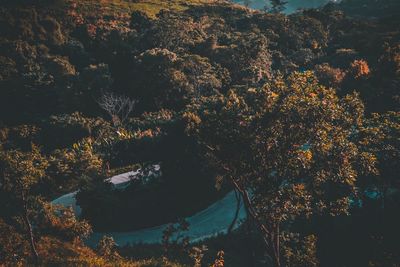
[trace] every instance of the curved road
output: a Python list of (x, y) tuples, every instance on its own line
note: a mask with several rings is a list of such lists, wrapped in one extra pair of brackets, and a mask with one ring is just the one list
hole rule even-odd
[[(185, 218), (189, 225), (189, 229), (181, 234), (189, 239), (191, 243), (195, 242), (221, 234), (226, 234), (229, 227), (233, 221), (236, 212), (237, 200), (233, 190), (220, 200), (214, 203), (207, 208), (189, 217)], [(86, 242), (90, 245), (95, 245), (104, 235), (111, 236), (118, 245), (123, 245), (144, 243), (149, 244), (161, 243), (163, 231), (169, 224), (165, 224), (160, 226), (128, 232), (94, 232)], [(72, 207), (78, 217), (81, 213), (81, 209), (76, 203), (76, 195), (77, 191), (70, 193), (62, 196), (52, 201), (52, 204), (61, 205), (67, 207)], [(125, 184), (136, 177), (139, 172), (129, 172), (111, 177), (108, 180), (118, 188), (123, 188)], [(233, 228), (237, 228), (246, 217), (246, 210), (241, 202), (237, 219)], [(159, 165), (154, 165), (156, 171), (159, 171)]]

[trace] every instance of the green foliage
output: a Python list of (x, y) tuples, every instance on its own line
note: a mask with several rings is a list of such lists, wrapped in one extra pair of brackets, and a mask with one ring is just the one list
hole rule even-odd
[(37, 204), (36, 211), (34, 219), (37, 227), (41, 235), (50, 235), (59, 238), (60, 240), (71, 241), (83, 240), (88, 237), (92, 232), (91, 226), (87, 222), (83, 220), (78, 220), (75, 216), (74, 212), (71, 207), (55, 206), (40, 199)]
[(282, 239), (284, 246), (283, 252), (285, 261), (285, 266), (291, 267), (294, 266), (307, 266), (314, 267), (319, 266), (319, 262), (317, 256), (317, 236), (313, 235), (302, 237), (298, 234), (290, 233), (282, 233)]
[(379, 114), (374, 113), (366, 122), (360, 130), (360, 147), (373, 154), (377, 157), (378, 163), (379, 176), (375, 176), (372, 181), (362, 184), (367, 189), (371, 190), (371, 189), (380, 191), (383, 202), (389, 189), (399, 189), (399, 180), (398, 173), (400, 170), (399, 160), (400, 154), (400, 145), (399, 141), (400, 131), (400, 116), (399, 112), (387, 112), (389, 113)]
[(75, 189), (85, 181), (98, 178), (102, 176), (104, 170), (103, 167), (103, 160), (94, 152), (91, 139), (87, 139), (75, 144), (72, 149), (55, 150), (49, 157), (49, 167), (47, 173), (47, 179), (43, 184), (49, 188), (51, 192), (68, 192)]
[(319, 85), (314, 75), (310, 72), (292, 74), (286, 79), (279, 77), (260, 88), (242, 88), (229, 91), (227, 96), (204, 98), (202, 105), (194, 105), (191, 110), (183, 115), (188, 125), (187, 130), (198, 137), (205, 150), (206, 155), (229, 181), (253, 192), (252, 204), (258, 219), (264, 223), (267, 230), (267, 235), (279, 234), (279, 226), (293, 224), (298, 218), (309, 218), (313, 215), (328, 214), (333, 216), (349, 213), (350, 199), (356, 195), (358, 175), (366, 172), (365, 167), (374, 172), (375, 158), (370, 154), (359, 150), (353, 136), (355, 130), (361, 127), (363, 120), (363, 105), (355, 95), (349, 95), (341, 99), (336, 95), (334, 90)]
[(216, 64), (212, 64), (209, 59), (195, 55), (185, 55), (181, 56), (166, 49), (161, 49), (157, 48), (146, 51), (138, 56), (138, 60), (132, 75), (136, 77), (148, 77), (148, 79), (139, 80), (136, 84), (137, 89), (134, 96), (142, 99), (139, 103), (139, 108), (144, 109), (157, 109), (166, 108), (176, 110), (182, 109), (192, 98), (196, 98), (205, 95), (211, 95), (224, 89), (225, 85), (229, 82), (229, 75), (227, 70)]
[(26, 242), (25, 238), (18, 232), (16, 228), (11, 225), (7, 224), (2, 218), (0, 221), (0, 263), (3, 264), (17, 265), (22, 264), (26, 264), (28, 259), (30, 255), (28, 242)]
[(111, 259), (119, 259), (121, 258), (117, 251), (116, 250), (116, 244), (113, 239), (112, 237), (104, 236), (99, 242), (97, 246), (97, 250), (98, 254), (104, 257)]
[(0, 157), (1, 163), (1, 190), (7, 192), (15, 194), (16, 199), (29, 192), (33, 186), (39, 182), (39, 180), (45, 176), (45, 171), (48, 165), (46, 159), (42, 156), (38, 147), (32, 144), (32, 150), (29, 152), (22, 152), (17, 150), (1, 151)]
[[(30, 243), (27, 239), (29, 220), (33, 222), (36, 245), (44, 265), (135, 266), (175, 265), (160, 258), (134, 262), (100, 256), (78, 241), (89, 233), (89, 224), (75, 219), (71, 210), (53, 207), (35, 196), (40, 195), (47, 199), (83, 187), (90, 194), (81, 199), (83, 207), (93, 211), (92, 217), (102, 219), (102, 215), (118, 212), (117, 208), (157, 212), (151, 223), (171, 221), (177, 215), (186, 216), (206, 206), (222, 194), (215, 192), (213, 177), (218, 170), (218, 185), (228, 191), (227, 181), (238, 183), (239, 187), (249, 189), (256, 216), (273, 236), (271, 243), (281, 241), (281, 264), (290, 266), (336, 266), (388, 266), (398, 262), (397, 230), (399, 150), (399, 82), (400, 66), (398, 1), (348, 0), (316, 10), (309, 10), (288, 16), (280, 13), (285, 1), (273, 1), (273, 13), (256, 12), (233, 4), (205, 0), (173, 1), (77, 0), (37, 1), (18, 0), (1, 3), (0, 9), (0, 201), (4, 204), (0, 210), (0, 262), (4, 257), (6, 265), (29, 264)], [(144, 162), (161, 162), (163, 175), (158, 183), (152, 183), (144, 190), (133, 185), (118, 195), (103, 181), (107, 172), (143, 165)], [(138, 101), (134, 111), (128, 114), (124, 127), (115, 127), (106, 121), (107, 115), (99, 105), (99, 99), (105, 92), (129, 97)], [(221, 261), (247, 267), (247, 257), (263, 247), (253, 238), (254, 247), (246, 248), (244, 262), (227, 250)], [(376, 251), (365, 256), (352, 249), (351, 255), (344, 250), (352, 244), (364, 251)], [(121, 220), (128, 225), (148, 223), (144, 217), (131, 223), (121, 211)], [(214, 249), (205, 262), (212, 263), (219, 248)], [(336, 251), (334, 258), (324, 254), (323, 250)], [(190, 136), (184, 136), (182, 118)], [(332, 225), (332, 233), (321, 226)], [(171, 215), (170, 206), (176, 207), (176, 213)], [(202, 255), (201, 250), (194, 252), (196, 258)], [(200, 152), (206, 155), (207, 162), (199, 156)], [(305, 70), (316, 70), (314, 76)], [(104, 220), (107, 227), (113, 222)], [(390, 218), (379, 223), (381, 217)]]
[(221, 46), (212, 51), (210, 57), (227, 69), (230, 73), (234, 84), (253, 84), (271, 78), (271, 70), (272, 60), (268, 48), (268, 40), (265, 35), (253, 32), (249, 34), (238, 34), (232, 38), (232, 44), (228, 47)]

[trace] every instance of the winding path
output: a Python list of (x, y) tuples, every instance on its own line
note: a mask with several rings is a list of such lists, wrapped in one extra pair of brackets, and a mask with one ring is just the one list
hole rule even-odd
[[(189, 239), (191, 243), (199, 241), (221, 234), (226, 234), (229, 227), (233, 221), (235, 216), (237, 204), (237, 200), (234, 192), (232, 191), (223, 198), (217, 201), (205, 209), (189, 217), (185, 218), (189, 225), (189, 229), (182, 234)], [(139, 244), (152, 244), (161, 243), (163, 231), (169, 224), (165, 224), (160, 226), (128, 232), (94, 232), (87, 240), (87, 245), (95, 245), (104, 235), (111, 236), (118, 245)], [(76, 215), (80, 217), (81, 211), (80, 207), (76, 203), (76, 198), (77, 191), (70, 193), (62, 196), (52, 201), (52, 204), (61, 205), (67, 207), (72, 207)], [(111, 177), (108, 180), (118, 188), (123, 188), (123, 186), (133, 178), (138, 175), (138, 171), (134, 172), (128, 172)], [(237, 228), (246, 217), (246, 210), (241, 202), (237, 219), (233, 228)], [(158, 165), (154, 165), (156, 170), (160, 169)]]

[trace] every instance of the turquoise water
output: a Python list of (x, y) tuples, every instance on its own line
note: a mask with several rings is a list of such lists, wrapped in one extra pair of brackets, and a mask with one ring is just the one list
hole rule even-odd
[[(289, 14), (294, 12), (299, 9), (316, 8), (321, 6), (329, 2), (331, 0), (285, 0), (289, 3), (286, 4), (286, 8), (283, 13)], [(263, 9), (265, 6), (267, 1), (265, 0), (252, 0), (250, 6), (251, 8), (258, 9)], [(239, 4), (243, 4), (243, 0), (234, 0), (234, 2)], [(333, 0), (333, 2), (338, 2), (338, 0)]]
[[(226, 234), (234, 219), (237, 209), (237, 199), (233, 191), (211, 205), (207, 208), (185, 219), (189, 224), (189, 229), (182, 234), (190, 239), (190, 242), (195, 242), (221, 234)], [(101, 238), (105, 235), (113, 237), (115, 242), (120, 245), (144, 243), (148, 244), (161, 243), (163, 234), (168, 224), (159, 226), (130, 232), (96, 232), (91, 235), (87, 241), (87, 245), (95, 246)], [(81, 213), (81, 209), (76, 202), (76, 195), (77, 191), (59, 197), (51, 202), (54, 204), (61, 205), (67, 207), (71, 207), (78, 217)], [(134, 178), (141, 174), (141, 170), (118, 174), (108, 179), (116, 188), (122, 188)], [(238, 228), (247, 217), (243, 201), (241, 201), (237, 219), (234, 224), (233, 229)], [(160, 169), (160, 165), (154, 165), (151, 173), (156, 174)], [(178, 238), (173, 236), (172, 239)]]

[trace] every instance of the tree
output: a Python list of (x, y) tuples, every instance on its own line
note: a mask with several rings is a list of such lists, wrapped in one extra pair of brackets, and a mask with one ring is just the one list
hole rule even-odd
[(46, 235), (50, 235), (56, 237), (59, 241), (74, 242), (80, 241), (86, 238), (92, 233), (92, 229), (90, 225), (87, 221), (83, 220), (78, 220), (75, 216), (74, 210), (70, 207), (66, 207), (59, 205), (54, 205), (40, 199), (37, 202), (35, 215), (33, 218), (35, 222), (35, 226), (37, 230), (42, 236)]
[(111, 259), (120, 259), (121, 257), (118, 253), (116, 249), (117, 245), (112, 237), (107, 236), (103, 236), (101, 240), (99, 242), (97, 246), (97, 250), (98, 254), (106, 258)]
[(367, 119), (360, 131), (360, 138), (359, 143), (365, 150), (377, 156), (379, 175), (373, 176), (371, 181), (367, 181), (360, 185), (366, 190), (378, 190), (382, 207), (385, 208), (385, 204), (389, 190), (400, 190), (400, 181), (398, 173), (400, 172), (400, 138), (400, 112), (391, 111), (383, 114), (373, 113), (370, 118)]
[(39, 182), (39, 179), (45, 176), (45, 170), (47, 167), (47, 161), (41, 154), (39, 148), (32, 144), (32, 148), (30, 152), (24, 152), (16, 150), (4, 151), (0, 153), (0, 186), (1, 191), (9, 196), (10, 203), (12, 203), (12, 208), (16, 210), (15, 213), (22, 218), (23, 222), (24, 222), (29, 240), (31, 252), (35, 262), (38, 262), (39, 256), (37, 251), (33, 228), (29, 214), (29, 203), (31, 200), (31, 191), (33, 186)]
[(353, 76), (356, 79), (358, 79), (369, 75), (370, 73), (370, 69), (367, 62), (364, 60), (354, 60), (350, 65), (350, 69), (349, 71)]
[[(232, 184), (236, 191), (240, 193), (250, 218), (255, 224), (263, 239), (268, 253), (275, 266), (315, 266), (315, 246), (316, 238), (308, 233), (292, 233), (299, 220), (307, 220), (314, 216), (325, 214), (334, 216), (349, 213), (351, 199), (357, 196), (356, 178), (367, 170), (374, 171), (375, 158), (370, 153), (358, 150), (354, 133), (363, 123), (363, 105), (355, 94), (340, 99), (333, 90), (320, 85), (312, 72), (295, 73), (286, 79), (280, 76), (260, 88), (239, 88), (230, 90), (226, 96), (221, 95), (207, 98), (200, 104), (194, 104), (183, 116), (187, 123), (187, 131), (198, 138), (199, 144), (203, 147), (205, 156), (214, 163), (221, 177)], [(308, 246), (304, 251), (311, 251), (309, 257), (293, 260), (293, 252), (287, 258), (287, 249), (295, 243), (300, 247)], [(305, 258), (310, 261), (304, 264)], [(289, 262), (299, 262), (298, 265)], [(296, 234), (296, 241), (292, 238)]]
[(271, 78), (272, 57), (269, 48), (269, 40), (264, 34), (251, 32), (251, 33), (240, 34), (231, 41), (235, 44), (230, 47), (219, 47), (211, 57), (229, 71), (231, 78), (232, 84), (252, 84), (259, 83), (268, 79)]
[(329, 64), (325, 63), (324, 64), (316, 65), (314, 68), (315, 73), (317, 77), (320, 82), (321, 83), (326, 86), (337, 88), (340, 86), (344, 79), (346, 75), (344, 71), (339, 68), (334, 68), (329, 65)]
[(130, 114), (133, 110), (136, 101), (124, 96), (119, 96), (112, 93), (104, 93), (98, 102), (101, 108), (105, 110), (111, 117), (114, 126), (119, 126), (125, 122), (128, 118)]
[(0, 219), (0, 264), (7, 264), (11, 266), (20, 266), (24, 264), (26, 265), (30, 254), (29, 243), (17, 230), (16, 228), (11, 225), (7, 224), (3, 219)]
[(132, 70), (129, 75), (130, 79), (135, 79), (137, 82), (130, 84), (126, 94), (134, 98), (140, 98), (140, 102), (136, 108), (139, 112), (148, 111), (153, 111), (161, 109), (181, 110), (193, 98), (200, 97), (203, 95), (209, 95), (224, 90), (226, 85), (230, 82), (229, 71), (218, 64), (213, 63), (209, 58), (190, 54), (178, 54), (165, 49), (148, 49), (136, 57)]
[(49, 165), (46, 172), (47, 173), (46, 178), (42, 184), (42, 188), (48, 187), (51, 192), (70, 192), (71, 190), (75, 190), (84, 182), (90, 181), (98, 179), (103, 179), (104, 171), (104, 165), (102, 157), (97, 152), (95, 148), (96, 144), (91, 137), (85, 138), (78, 142), (73, 144), (73, 148), (61, 149), (63, 150), (58, 149), (52, 152), (48, 159)]

